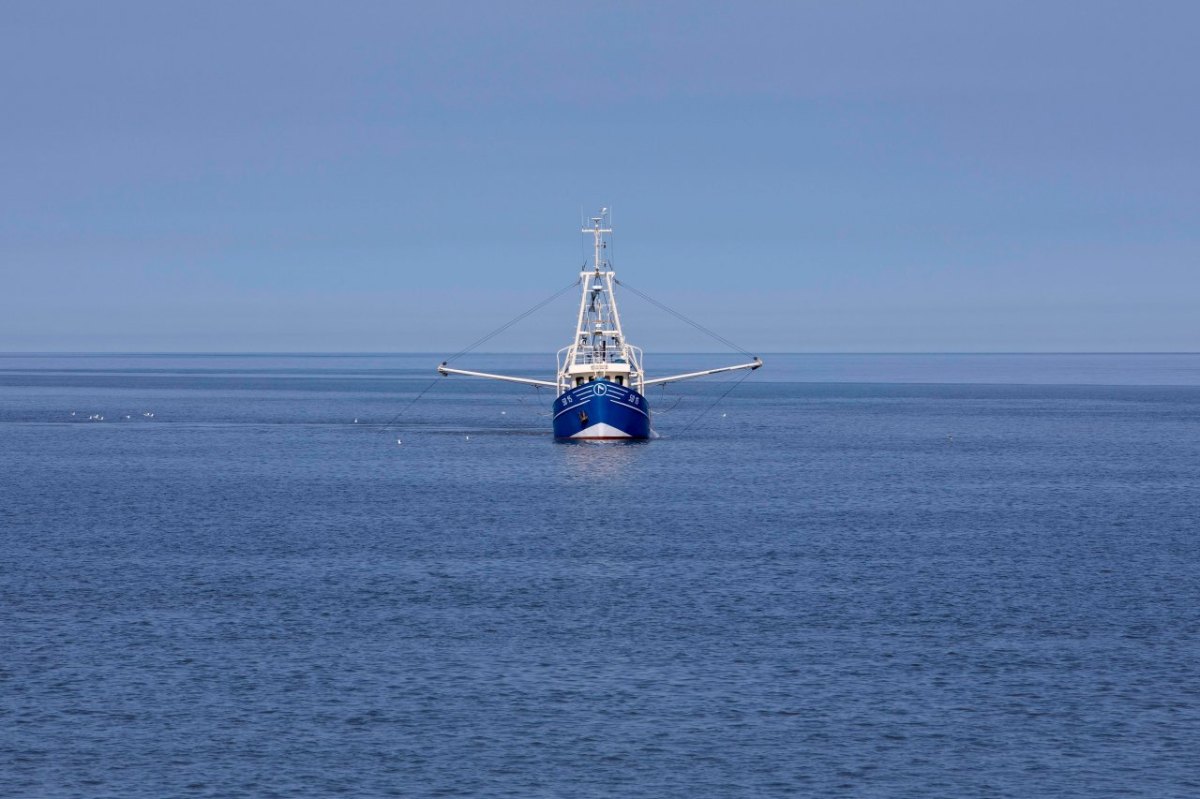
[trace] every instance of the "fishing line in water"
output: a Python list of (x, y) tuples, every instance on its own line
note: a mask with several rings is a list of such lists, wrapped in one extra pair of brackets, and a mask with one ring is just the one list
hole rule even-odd
[(386, 432), (391, 425), (397, 421), (410, 407), (418, 401), (436, 385), (440, 379), (440, 376), (435, 378), (411, 400), (406, 404), (386, 423), (379, 428), (378, 433)]
[(745, 380), (749, 377), (752, 371), (746, 371), (742, 376), (735, 381), (723, 392), (718, 396), (716, 400), (698, 414), (681, 430), (670, 437), (677, 438), (681, 437), (701, 418), (712, 410)]
[[(536, 400), (538, 407), (544, 407), (543, 400), (541, 393), (542, 387), (537, 385), (533, 386), (536, 392)], [(552, 416), (552, 412), (540, 411), (534, 411), (535, 415), (541, 417), (547, 417)], [(524, 397), (519, 400), (524, 404)]]
[[(675, 402), (668, 408), (657, 408), (653, 411), (656, 416), (669, 414), (683, 401), (683, 395), (675, 396)], [(667, 384), (662, 384), (659, 400), (660, 405), (666, 404), (666, 394)]]

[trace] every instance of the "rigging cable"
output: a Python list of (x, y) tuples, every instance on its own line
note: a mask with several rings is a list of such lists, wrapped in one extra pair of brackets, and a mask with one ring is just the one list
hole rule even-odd
[(728, 347), (749, 357), (755, 357), (752, 353), (739, 346), (679, 312), (652, 298), (636, 288), (623, 281), (614, 278), (614, 282), (629, 290), (657, 307), (673, 315), (677, 318), (718, 341)]
[[(659, 416), (671, 413), (675, 408), (679, 406), (683, 399), (682, 395), (675, 397), (675, 401), (670, 407), (665, 409), (661, 408), (657, 408), (654, 410), (654, 414)], [(667, 384), (662, 384), (659, 402), (660, 405), (665, 404), (666, 398), (666, 392)]]
[[(552, 295), (533, 306), (490, 333), (477, 340), (465, 349), (447, 359), (442, 363), (447, 363), (451, 360), (456, 359), (472, 351), (497, 335), (556, 299), (567, 291), (579, 284), (581, 278), (576, 278), (572, 283), (560, 289)], [(379, 428), (379, 432), (384, 432), (436, 385), (441, 378), (440, 374), (410, 401), (406, 404), (386, 423)]]
[(678, 433), (673, 435), (672, 438), (677, 438), (681, 437), (702, 417), (713, 409), (739, 385), (752, 374), (753, 370), (747, 370), (742, 376), (735, 381), (711, 404), (699, 413)]
[(440, 374), (439, 377), (434, 378), (432, 382), (419, 392), (416, 397), (403, 406), (390, 420), (379, 428), (379, 433), (387, 432), (388, 428), (398, 419), (414, 404), (418, 401), (436, 385), (440, 378)]
[(577, 278), (571, 283), (555, 292), (554, 294), (538, 303), (503, 325), (479, 339), (463, 350), (442, 361), (447, 364), (451, 361), (471, 352), (489, 340), (548, 304), (581, 282), (581, 278)]

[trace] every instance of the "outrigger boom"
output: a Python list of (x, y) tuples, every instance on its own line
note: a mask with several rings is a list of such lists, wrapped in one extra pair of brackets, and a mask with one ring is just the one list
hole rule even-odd
[(554, 388), (558, 387), (556, 383), (549, 381), (533, 379), (456, 369), (447, 366), (446, 361), (438, 366), (438, 372), (444, 376), (453, 374), (491, 379), (528, 385)]
[[(437, 371), (444, 376), (453, 374), (458, 375), (483, 378), (541, 387), (556, 388), (558, 383), (543, 380), (457, 369), (448, 366), (445, 361), (437, 367)], [(757, 357), (752, 362), (706, 370), (651, 379), (643, 381), (642, 386), (663, 385), (684, 380), (720, 373), (747, 369), (754, 370), (760, 368), (763, 364), (762, 360)]]
[(755, 370), (764, 365), (760, 358), (756, 357), (753, 362), (695, 372), (645, 380), (643, 386), (660, 385), (719, 373), (746, 369)]

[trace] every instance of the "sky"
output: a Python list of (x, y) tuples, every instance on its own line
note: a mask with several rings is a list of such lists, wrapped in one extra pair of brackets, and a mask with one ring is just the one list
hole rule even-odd
[[(584, 259), (580, 217), (606, 205), (614, 210), (613, 265), (621, 279), (754, 352), (1059, 351), (1199, 351), (1200, 331), (1200, 3), (802, 2), (782, 3), (90, 3), (6, 2), (0, 13), (0, 351), (455, 352), (573, 280)], [(711, 351), (719, 346), (630, 294), (621, 303), (627, 338), (651, 351)], [(569, 342), (575, 298), (566, 296), (487, 345), (493, 351), (552, 352)]]

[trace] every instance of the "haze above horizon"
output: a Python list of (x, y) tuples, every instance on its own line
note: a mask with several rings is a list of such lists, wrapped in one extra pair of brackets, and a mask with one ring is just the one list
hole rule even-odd
[[(1200, 108), (1200, 61), (1193, 43), (1200, 7), (1184, 3), (937, 3), (604, 5), (525, 4), (427, 8), (397, 4), (203, 5), (56, 6), (14, 2), (0, 31), (0, 94), (7, 112), (0, 130), (0, 352), (455, 352), (570, 281), (585, 257), (578, 219), (604, 205), (614, 208), (614, 266), (623, 279), (754, 352), (1163, 352), (1199, 350), (1200, 242)], [(705, 351), (712, 343), (627, 293), (621, 309), (630, 339), (650, 351)], [(496, 341), (496, 351), (547, 352), (567, 343), (577, 298), (565, 297)]]

